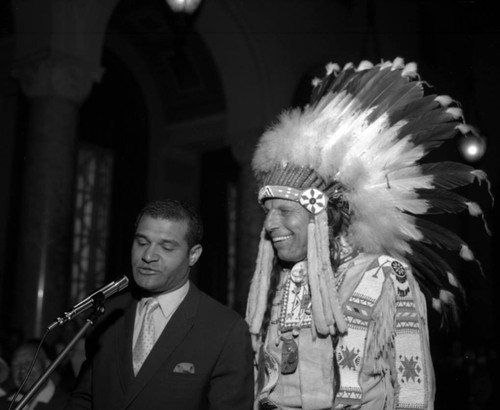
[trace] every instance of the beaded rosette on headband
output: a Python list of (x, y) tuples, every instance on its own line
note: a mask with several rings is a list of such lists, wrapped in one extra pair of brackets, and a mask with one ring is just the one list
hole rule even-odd
[[(477, 131), (464, 122), (461, 109), (449, 96), (426, 95), (414, 63), (405, 64), (401, 58), (376, 65), (364, 61), (357, 68), (348, 63), (342, 70), (335, 64), (329, 64), (324, 79), (315, 80), (311, 103), (302, 109), (292, 109), (281, 114), (279, 121), (265, 132), (258, 143), (252, 164), (260, 188), (259, 197), (261, 203), (269, 198), (282, 198), (298, 202), (311, 213), (307, 257), (308, 271), (311, 289), (313, 319), (317, 333), (325, 334), (345, 331), (345, 323), (339, 307), (329, 255), (330, 239), (326, 207), (339, 201), (348, 204), (349, 220), (342, 234), (348, 244), (359, 251), (392, 256), (410, 263), (421, 288), (439, 312), (454, 311), (454, 292), (461, 292), (459, 283), (451, 268), (431, 247), (456, 251), (465, 260), (476, 260), (465, 242), (454, 233), (421, 217), (426, 214), (455, 213), (467, 210), (472, 216), (483, 216), (478, 204), (454, 192), (454, 188), (488, 180), (485, 173), (468, 165), (456, 162), (421, 163), (424, 157), (447, 140), (461, 134), (466, 136)], [(255, 274), (252, 280), (247, 307), (247, 319), (252, 334), (259, 335), (266, 307), (274, 256), (272, 246), (262, 230)]]

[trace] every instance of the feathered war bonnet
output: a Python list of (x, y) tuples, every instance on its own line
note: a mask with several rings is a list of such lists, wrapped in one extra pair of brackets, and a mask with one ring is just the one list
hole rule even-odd
[[(460, 134), (467, 135), (477, 132), (464, 122), (461, 109), (449, 96), (424, 95), (424, 84), (417, 73), (415, 63), (404, 64), (403, 59), (397, 58), (393, 61), (374, 65), (364, 60), (357, 68), (348, 63), (342, 70), (335, 64), (327, 64), (325, 77), (314, 81), (311, 103), (302, 109), (292, 109), (281, 114), (278, 121), (263, 134), (255, 151), (252, 164), (260, 188), (259, 201), (263, 202), (269, 198), (284, 198), (301, 203), (312, 215), (309, 229), (307, 261), (312, 300), (312, 313), (316, 331), (324, 335), (346, 330), (336, 293), (329, 255), (330, 241), (326, 206), (347, 207), (349, 216), (343, 235), (350, 246), (362, 252), (387, 255), (410, 262), (421, 288), (432, 301), (434, 308), (443, 313), (455, 304), (452, 290), (460, 290), (458, 281), (449, 266), (429, 245), (458, 252), (464, 260), (476, 260), (466, 243), (454, 233), (418, 216), (426, 214), (468, 212), (474, 216), (483, 215), (480, 206), (452, 190), (458, 187), (487, 180), (485, 172), (457, 162), (420, 163), (425, 156), (444, 142)], [(262, 231), (255, 273), (251, 284), (247, 309), (247, 319), (252, 334), (259, 336), (266, 307), (274, 256), (273, 247)]]

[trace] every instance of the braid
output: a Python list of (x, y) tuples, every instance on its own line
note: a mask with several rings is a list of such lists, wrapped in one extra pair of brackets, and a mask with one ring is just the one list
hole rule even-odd
[(338, 201), (330, 201), (327, 208), (328, 224), (328, 232), (330, 247), (330, 259), (333, 270), (336, 271), (340, 264), (340, 245), (338, 239), (339, 234), (346, 231), (350, 221), (350, 211), (348, 203), (340, 198)]

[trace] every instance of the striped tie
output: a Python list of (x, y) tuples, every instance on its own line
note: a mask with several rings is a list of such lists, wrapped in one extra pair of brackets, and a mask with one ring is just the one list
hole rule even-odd
[(153, 320), (153, 313), (156, 308), (158, 308), (159, 304), (158, 300), (151, 298), (146, 303), (145, 308), (146, 308), (141, 329), (135, 344), (133, 351), (133, 366), (134, 374), (137, 375), (142, 365), (153, 347), (155, 340), (155, 336)]

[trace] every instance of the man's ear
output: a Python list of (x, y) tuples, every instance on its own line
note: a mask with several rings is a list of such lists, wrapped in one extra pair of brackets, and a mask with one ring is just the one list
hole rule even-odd
[(202, 245), (200, 244), (196, 244), (190, 249), (189, 254), (189, 265), (190, 267), (194, 266), (200, 257), (202, 253)]

